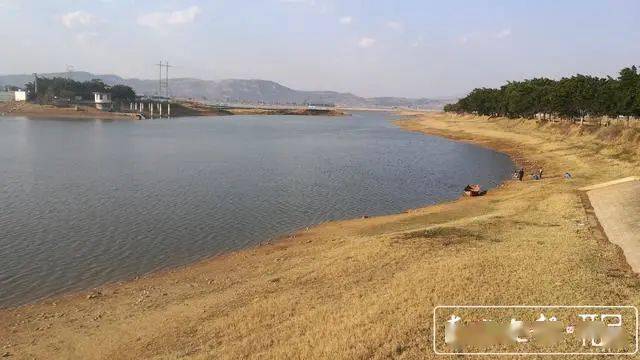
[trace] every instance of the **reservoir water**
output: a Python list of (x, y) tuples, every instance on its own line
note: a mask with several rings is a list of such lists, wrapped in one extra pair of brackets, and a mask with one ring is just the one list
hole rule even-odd
[(65, 120), (30, 120), (22, 118), (0, 118), (0, 307), (14, 306), (63, 292), (89, 288), (112, 281), (126, 279), (161, 268), (182, 265), (218, 253), (245, 247), (286, 234), (302, 227), (331, 220), (393, 213), (457, 198), (467, 183), (478, 183), (490, 188), (508, 177), (514, 168), (508, 156), (484, 148), (402, 130), (391, 123), (392, 115), (375, 112), (359, 112), (347, 117), (258, 116), (203, 117), (138, 121)]

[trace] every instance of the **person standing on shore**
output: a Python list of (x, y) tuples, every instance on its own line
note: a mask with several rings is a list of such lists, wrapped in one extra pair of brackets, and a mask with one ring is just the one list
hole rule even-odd
[(518, 172), (518, 180), (521, 181), (523, 180), (524, 175), (525, 171), (524, 168), (520, 168), (520, 170)]

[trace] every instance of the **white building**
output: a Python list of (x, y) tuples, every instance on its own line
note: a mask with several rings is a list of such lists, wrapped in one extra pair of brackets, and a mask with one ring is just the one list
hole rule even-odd
[(25, 90), (18, 90), (14, 92), (14, 98), (16, 102), (21, 101), (26, 101), (27, 99), (27, 94)]
[(99, 92), (94, 92), (94, 96), (96, 107), (96, 108), (101, 110), (110, 109), (112, 101), (111, 100), (111, 94), (107, 93)]

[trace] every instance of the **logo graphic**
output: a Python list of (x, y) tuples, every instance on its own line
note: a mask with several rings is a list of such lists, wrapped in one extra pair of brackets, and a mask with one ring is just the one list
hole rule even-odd
[(613, 355), (632, 355), (638, 352), (638, 309), (633, 306), (468, 306), (436, 306), (433, 315), (433, 350), (438, 355)]

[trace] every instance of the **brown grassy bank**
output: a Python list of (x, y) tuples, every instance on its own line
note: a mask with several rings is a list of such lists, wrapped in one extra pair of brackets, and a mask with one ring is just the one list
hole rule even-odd
[[(560, 129), (528, 122), (431, 114), (420, 114), (398, 122), (403, 128), (478, 143), (507, 152), (528, 168), (544, 166), (546, 177), (543, 181), (510, 182), (481, 198), (468, 198), (396, 215), (334, 222), (315, 227), (276, 243), (236, 252), (178, 270), (154, 274), (135, 281), (107, 286), (93, 292), (72, 295), (0, 312), (0, 353), (8, 353), (11, 358), (201, 358), (435, 358), (430, 345), (432, 308), (444, 304), (531, 304), (638, 305), (640, 301), (640, 282), (628, 267), (617, 247), (593, 235), (577, 187), (638, 173), (639, 167), (622, 136), (608, 138), (576, 128)], [(567, 170), (575, 176), (570, 182), (561, 177)]]
[(311, 116), (315, 115), (332, 116), (342, 116), (347, 114), (345, 112), (335, 109), (321, 109), (299, 108), (281, 108), (259, 107), (228, 107), (223, 108), (194, 101), (181, 101), (176, 103), (172, 104), (172, 115), (177, 116), (209, 116), (232, 115), (300, 115)]
[(232, 113), (226, 110), (222, 109), (218, 107), (210, 106), (202, 103), (189, 101), (180, 101), (182, 102), (172, 103), (171, 106), (171, 115), (174, 117), (201, 116), (218, 116), (233, 115)]
[(109, 112), (101, 111), (92, 106), (64, 107), (58, 107), (50, 105), (42, 105), (25, 102), (0, 102), (0, 116), (20, 116), (32, 118), (56, 118), (79, 119), (91, 119), (132, 120), (136, 119), (135, 114), (120, 112)]

